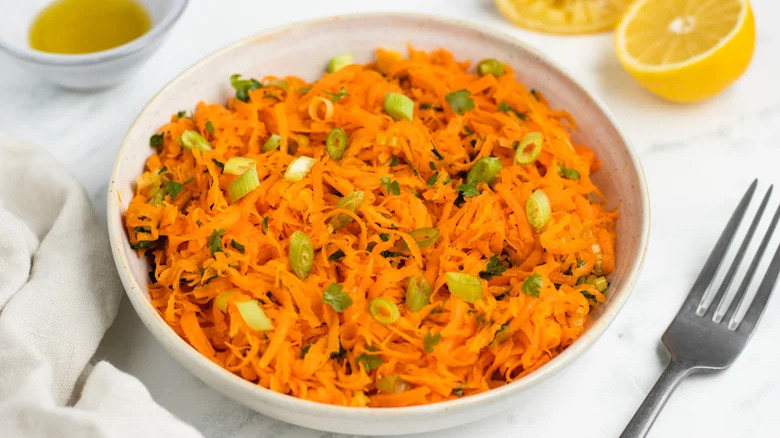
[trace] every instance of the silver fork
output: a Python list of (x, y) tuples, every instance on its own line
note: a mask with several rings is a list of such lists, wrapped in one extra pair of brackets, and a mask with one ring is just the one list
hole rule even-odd
[(726, 292), (734, 278), (769, 200), (772, 190), (770, 186), (729, 269), (709, 306), (705, 305), (706, 293), (720, 266), (756, 189), (757, 179), (749, 187), (716, 244), (681, 308), (661, 339), (671, 355), (671, 360), (658, 380), (620, 436), (626, 438), (645, 437), (669, 397), (682, 379), (695, 372), (722, 370), (730, 366), (745, 347), (765, 308), (780, 273), (780, 246), (776, 251), (752, 301), (742, 320), (735, 322), (735, 312), (745, 304), (745, 295), (780, 217), (780, 208), (776, 211), (760, 244), (731, 303), (727, 308)]

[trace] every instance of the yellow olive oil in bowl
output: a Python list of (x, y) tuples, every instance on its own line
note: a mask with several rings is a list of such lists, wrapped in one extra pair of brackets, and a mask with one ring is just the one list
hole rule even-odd
[(127, 43), (146, 33), (151, 27), (150, 15), (142, 5), (133, 0), (57, 0), (44, 9), (35, 19), (31, 27), (29, 38), (31, 48), (41, 51), (60, 54), (84, 54), (107, 50)]

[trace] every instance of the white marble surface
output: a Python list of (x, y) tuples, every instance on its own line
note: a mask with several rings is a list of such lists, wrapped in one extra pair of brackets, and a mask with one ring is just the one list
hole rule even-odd
[[(396, 0), (392, 2), (286, 0), (282, 3), (194, 0), (164, 45), (132, 81), (108, 91), (91, 94), (69, 92), (49, 87), (0, 57), (0, 131), (41, 144), (67, 166), (85, 186), (99, 214), (103, 217), (107, 182), (119, 142), (136, 115), (155, 92), (180, 71), (227, 43), (280, 24), (333, 14), (377, 10), (415, 11), (469, 20), (512, 35), (544, 51), (609, 106), (634, 142), (646, 171), (652, 203), (652, 225), (649, 251), (641, 279), (623, 311), (601, 340), (568, 371), (546, 384), (534, 399), (478, 423), (427, 435), (442, 438), (481, 436), (616, 437), (660, 373), (666, 358), (659, 346), (660, 335), (671, 320), (737, 200), (752, 178), (761, 177), (762, 187), (780, 181), (777, 170), (780, 159), (780, 26), (780, 4), (772, 0), (754, 0), (757, 28), (756, 52), (750, 69), (730, 90), (705, 103), (688, 106), (669, 104), (646, 93), (626, 75), (613, 55), (611, 34), (571, 38), (546, 36), (518, 30), (502, 20), (489, 0)], [(650, 436), (657, 437), (780, 437), (779, 390), (780, 349), (776, 342), (780, 329), (780, 298), (773, 299), (753, 339), (735, 365), (725, 373), (691, 378), (683, 383), (665, 409)], [(318, 437), (332, 434), (299, 428), (256, 414), (215, 393), (182, 368), (159, 347), (126, 301), (96, 356), (141, 378), (157, 401), (210, 437)]]

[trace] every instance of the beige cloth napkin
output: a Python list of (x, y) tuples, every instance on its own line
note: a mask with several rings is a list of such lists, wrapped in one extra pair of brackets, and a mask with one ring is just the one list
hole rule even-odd
[(82, 188), (53, 158), (39, 148), (0, 135), (0, 436), (5, 438), (30, 437), (200, 437), (199, 433), (156, 404), (140, 381), (105, 362), (90, 367), (90, 361), (101, 339), (115, 317), (122, 292), (108, 244), (106, 232), (95, 216), (90, 203)]

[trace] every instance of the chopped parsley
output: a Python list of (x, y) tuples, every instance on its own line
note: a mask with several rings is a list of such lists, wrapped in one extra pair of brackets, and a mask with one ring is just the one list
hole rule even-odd
[(351, 306), (353, 302), (348, 293), (344, 292), (342, 286), (336, 283), (331, 283), (325, 290), (322, 299), (324, 303), (329, 305), (335, 311), (339, 313)]
[(218, 230), (214, 229), (212, 233), (208, 239), (208, 246), (211, 253), (213, 256), (217, 252), (223, 252), (221, 236), (227, 232), (223, 229)]
[(452, 395), (458, 396), (462, 396), (464, 393), (464, 388), (456, 388), (452, 390)]
[(236, 241), (232, 239), (231, 240), (231, 247), (232, 247), (242, 254), (245, 252), (245, 246)]
[(471, 92), (464, 89), (449, 93), (444, 97), (452, 109), (456, 114), (461, 115), (465, 112), (470, 110), (475, 107), (473, 99), (471, 97)]
[(507, 270), (507, 266), (502, 262), (498, 256), (492, 255), (489, 259), (486, 265), (485, 270), (479, 272), (479, 277), (483, 279), (488, 280), (494, 277), (500, 276)]
[(140, 241), (135, 244), (130, 245), (134, 249), (148, 249), (155, 242), (153, 241)]
[(443, 157), (439, 151), (434, 147), (432, 150), (432, 152), (436, 157), (438, 159), (443, 159)]
[(340, 249), (333, 253), (329, 256), (328, 257), (328, 261), (333, 261), (337, 262), (341, 260), (345, 257), (345, 252)]
[(400, 195), (400, 184), (396, 181), (392, 180), (387, 176), (382, 176), (380, 179), (382, 186), (388, 194), (396, 195)]
[(429, 103), (422, 103), (419, 108), (422, 110), (426, 110), (443, 111), (443, 109), (441, 106)]
[(388, 233), (380, 233), (379, 235), (380, 239), (384, 242), (387, 242), (390, 238), (390, 234)]
[(175, 200), (179, 193), (181, 193), (183, 186), (182, 184), (171, 181), (167, 181), (163, 183), (164, 190), (171, 196), (171, 200)]
[(308, 343), (304, 346), (302, 346), (300, 356), (301, 359), (305, 357), (305, 356), (308, 352), (313, 344), (312, 343)]
[(540, 291), (543, 284), (542, 278), (538, 273), (533, 273), (526, 279), (522, 286), (522, 292), (527, 295), (538, 298), (540, 295)]
[(208, 132), (213, 134), (215, 132), (214, 129), (213, 125), (211, 121), (207, 121), (205, 125), (205, 127)]
[(439, 174), (437, 170), (427, 181), (427, 185), (430, 186), (431, 186), (435, 185), (439, 176)]
[(222, 172), (224, 169), (224, 163), (221, 162), (213, 158), (212, 157), (212, 162), (218, 167), (219, 167)]
[(249, 102), (249, 92), (253, 90), (259, 89), (263, 87), (261, 83), (254, 78), (244, 79), (240, 79), (241, 75), (239, 74), (235, 74), (230, 77), (231, 86), (236, 90), (235, 97), (239, 100), (243, 102)]
[(463, 183), (456, 189), (465, 197), (471, 197), (479, 195), (479, 191), (474, 183)]
[(501, 102), (498, 106), (498, 110), (502, 112), (510, 112), (514, 114), (521, 120), (525, 120), (527, 119), (527, 115), (516, 110), (507, 103), (505, 102)]
[(393, 155), (388, 165), (389, 167), (393, 167), (398, 165), (400, 164), (400, 160), (399, 157)]
[(424, 351), (429, 354), (433, 352), (435, 347), (438, 345), (441, 339), (441, 333), (432, 334), (431, 332), (427, 332), (423, 339)]
[(311, 88), (312, 87), (303, 87), (298, 90), (299, 92), (304, 94), (309, 92)]
[(267, 234), (268, 230), (268, 226), (269, 218), (268, 216), (265, 216), (263, 219), (261, 226), (261, 227), (263, 234)]
[(430, 163), (429, 161), (429, 167), (430, 169), (435, 171), (436, 169), (435, 163), (431, 161)]
[(163, 134), (155, 134), (150, 137), (150, 146), (153, 147), (157, 147), (162, 145), (163, 144), (164, 136)]
[(326, 91), (324, 92), (329, 95), (330, 100), (334, 102), (338, 102), (344, 98), (344, 97), (349, 96), (349, 94), (346, 89), (342, 86), (339, 91), (340, 92), (335, 93)]

